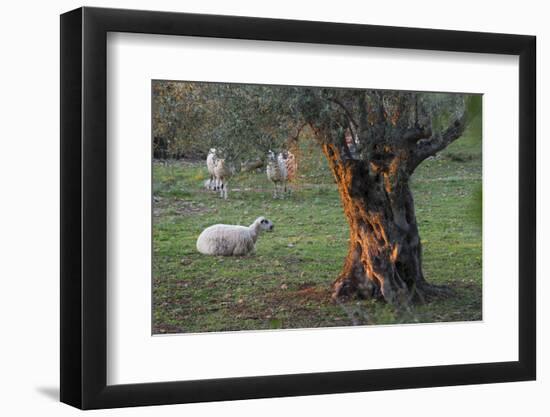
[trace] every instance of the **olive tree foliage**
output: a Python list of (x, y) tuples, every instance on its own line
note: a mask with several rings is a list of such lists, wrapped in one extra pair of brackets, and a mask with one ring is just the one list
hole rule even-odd
[[(209, 97), (200, 93), (191, 83), (164, 81), (153, 81), (152, 88), (152, 127), (154, 156), (158, 158), (177, 158), (182, 156), (193, 155), (202, 152), (203, 145), (207, 139), (203, 127), (207, 125), (212, 118), (212, 114), (207, 104)], [(215, 101), (210, 104), (215, 105)]]
[(462, 94), (436, 93), (383, 90), (336, 89), (332, 88), (307, 88), (296, 92), (294, 106), (305, 121), (325, 133), (324, 141), (339, 143), (343, 140), (345, 131), (349, 130), (353, 135), (356, 150), (354, 155), (346, 155), (358, 159), (368, 159), (368, 154), (379, 146), (400, 138), (407, 138), (412, 141), (433, 138), (442, 133), (454, 121), (460, 121), (463, 126), (469, 113), (467, 106), (472, 107), (471, 99)]
[[(464, 95), (454, 94), (323, 88), (315, 88), (194, 82), (162, 81), (155, 80), (153, 84), (153, 141), (155, 156), (167, 158), (192, 157), (204, 157), (210, 148), (216, 148), (218, 152), (233, 160), (244, 160), (257, 157), (262, 158), (268, 150), (281, 150), (290, 138), (295, 138), (304, 124), (312, 121), (332, 131), (332, 140), (343, 137), (345, 129), (351, 130), (357, 143), (358, 157), (367, 151), (368, 137), (361, 137), (357, 130), (361, 121), (354, 118), (358, 106), (366, 109), (360, 117), (373, 118), (381, 111), (395, 118), (398, 113), (407, 112), (409, 118), (399, 117), (400, 126), (392, 126), (397, 130), (405, 124), (409, 126), (421, 125), (437, 132), (443, 129), (450, 119), (459, 115), (465, 108)], [(375, 109), (375, 101), (381, 103), (383, 109)]]
[[(244, 85), (212, 83), (155, 81), (153, 85), (153, 137), (155, 149), (165, 148), (165, 158), (192, 157), (204, 157), (210, 148), (215, 148), (218, 155), (235, 163), (257, 158), (263, 159), (269, 150), (277, 151), (283, 148), (290, 134), (295, 131), (299, 119), (292, 115), (292, 101), (284, 98), (289, 96), (284, 88), (256, 85)], [(158, 158), (163, 152), (156, 152)]]

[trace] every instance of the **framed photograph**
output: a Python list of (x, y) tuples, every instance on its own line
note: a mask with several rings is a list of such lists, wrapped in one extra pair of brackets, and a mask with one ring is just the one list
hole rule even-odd
[(531, 36), (85, 7), (61, 15), (61, 402), (88, 409), (534, 380), (536, 375), (535, 37)]

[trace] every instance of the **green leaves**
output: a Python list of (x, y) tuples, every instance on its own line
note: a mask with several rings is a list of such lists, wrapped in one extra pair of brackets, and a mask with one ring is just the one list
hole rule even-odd
[(269, 149), (276, 151), (283, 149), (291, 132), (296, 129), (297, 121), (296, 110), (292, 99), (295, 89), (290, 87), (217, 83), (153, 81), (153, 129), (155, 137), (167, 136), (163, 143), (169, 144), (169, 152), (172, 157), (187, 155), (191, 151), (201, 157), (205, 156), (209, 148), (216, 148), (219, 155), (235, 163), (255, 158), (263, 158)]
[(465, 103), (466, 111), (471, 119), (480, 116), (482, 112), (482, 94), (472, 94), (466, 96)]

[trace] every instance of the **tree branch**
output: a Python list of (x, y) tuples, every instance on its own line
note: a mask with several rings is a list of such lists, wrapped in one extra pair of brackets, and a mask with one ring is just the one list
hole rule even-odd
[(409, 143), (413, 143), (417, 142), (422, 139), (426, 139), (432, 137), (432, 132), (430, 128), (416, 126), (405, 131), (403, 135), (404, 140)]
[(302, 131), (307, 124), (307, 122), (302, 122), (297, 128), (295, 134), (291, 134), (290, 136), (292, 140), (296, 142)]
[(444, 132), (431, 136), (431, 138), (427, 140), (419, 140), (416, 145), (416, 147), (409, 161), (409, 172), (412, 173), (420, 163), (429, 157), (434, 155), (448, 146), (462, 135), (465, 129), (467, 120), (466, 111), (460, 118), (455, 120)]
[(328, 100), (336, 104), (341, 108), (343, 109), (347, 117), (354, 126), (355, 127), (357, 128), (359, 126), (355, 120), (354, 119), (351, 113), (338, 99), (334, 98), (331, 98)]
[(343, 159), (354, 159), (352, 155), (346, 140), (345, 137), (345, 129), (348, 127), (343, 125), (339, 123), (338, 124), (342, 130), (341, 132), (341, 136), (339, 136), (339, 140), (340, 144), (341, 147), (344, 152), (345, 158)]

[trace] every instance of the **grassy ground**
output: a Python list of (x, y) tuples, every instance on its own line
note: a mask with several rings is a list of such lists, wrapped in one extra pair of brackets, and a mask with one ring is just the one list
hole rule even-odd
[[(202, 187), (207, 174), (204, 161), (178, 161), (166, 164), (154, 163), (153, 188), (155, 197), (153, 239), (153, 333), (161, 333), (342, 326), (352, 325), (481, 320), (481, 226), (475, 212), (475, 196), (481, 188), (481, 141), (468, 134), (453, 144), (437, 158), (427, 161), (417, 169), (412, 182), (424, 252), (424, 271), (428, 282), (448, 285), (455, 290), (456, 296), (416, 306), (407, 311), (399, 311), (381, 302), (366, 301), (335, 304), (330, 301), (330, 285), (339, 272), (346, 252), (348, 231), (334, 183), (317, 148), (302, 140), (300, 152), (300, 175), (290, 198), (272, 200), (272, 188), (264, 172), (240, 174), (232, 181), (227, 202)], [(275, 223), (275, 232), (259, 236), (254, 257), (210, 257), (199, 254), (195, 248), (196, 238), (205, 227), (217, 223), (249, 225), (258, 215), (264, 215)]]

